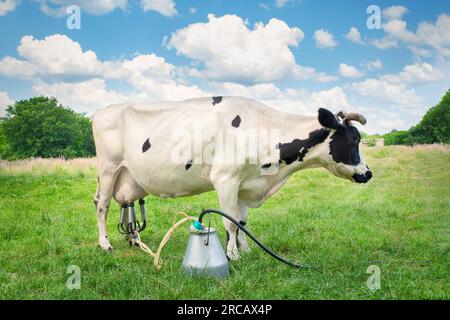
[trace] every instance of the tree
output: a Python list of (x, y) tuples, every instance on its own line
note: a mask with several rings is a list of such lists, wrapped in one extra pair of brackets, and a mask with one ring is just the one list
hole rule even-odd
[(429, 109), (419, 124), (409, 130), (413, 143), (450, 143), (450, 91), (449, 89), (440, 102), (435, 106)]
[(7, 114), (2, 123), (3, 131), (9, 146), (9, 158), (50, 157), (61, 157), (70, 158), (95, 155), (95, 151), (90, 120), (82, 115), (78, 114), (72, 110), (59, 104), (55, 98), (40, 97), (36, 97), (25, 100), (19, 101), (6, 109)]
[(429, 109), (420, 122), (415, 126), (406, 131), (393, 131), (384, 135), (386, 145), (393, 144), (421, 144), (444, 143), (450, 143), (450, 89), (449, 89), (439, 103), (435, 106)]

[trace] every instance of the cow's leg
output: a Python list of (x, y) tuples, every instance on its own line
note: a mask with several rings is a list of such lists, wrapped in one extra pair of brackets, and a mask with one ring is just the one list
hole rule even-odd
[[(238, 219), (238, 202), (237, 200), (239, 184), (238, 182), (236, 183), (231, 183), (221, 184), (215, 187), (217, 191), (220, 204), (221, 210), (233, 217), (233, 218)], [(237, 244), (237, 226), (225, 217), (224, 216), (223, 221), (227, 234), (227, 257), (231, 260), (235, 260), (239, 259), (239, 256)]]
[(93, 200), (95, 207), (97, 210), (97, 205), (99, 201), (100, 197), (99, 189), (100, 187), (99, 181), (99, 177), (97, 177), (97, 186), (95, 194)]
[[(248, 245), (245, 233), (241, 230), (237, 230), (237, 242), (239, 250), (243, 252), (249, 252), (250, 250), (249, 246)], [(247, 222), (248, 209), (245, 205), (238, 201), (238, 221), (239, 221), (241, 225), (245, 226)]]
[(107, 233), (107, 218), (108, 210), (112, 194), (117, 173), (113, 171), (114, 172), (108, 173), (103, 173), (99, 176), (98, 185), (98, 201), (96, 205), (97, 215), (98, 219), (99, 239), (99, 246), (104, 250), (111, 251), (112, 247), (109, 241)]

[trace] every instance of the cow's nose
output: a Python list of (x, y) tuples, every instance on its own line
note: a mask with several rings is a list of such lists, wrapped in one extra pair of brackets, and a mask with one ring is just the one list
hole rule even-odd
[(364, 174), (354, 174), (352, 177), (355, 182), (360, 183), (365, 183), (369, 181), (372, 177), (372, 172), (370, 171), (368, 171)]

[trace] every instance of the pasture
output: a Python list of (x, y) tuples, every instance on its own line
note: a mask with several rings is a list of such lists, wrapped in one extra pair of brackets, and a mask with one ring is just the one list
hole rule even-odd
[[(95, 162), (91, 159), (63, 160), (33, 160), (0, 164), (0, 299), (450, 299), (450, 147), (439, 145), (409, 147), (375, 147), (362, 150), (368, 163), (375, 176), (367, 185), (358, 185), (337, 178), (322, 169), (297, 172), (282, 189), (258, 209), (250, 209), (248, 227), (266, 246), (293, 261), (318, 265), (318, 269), (296, 270), (274, 260), (249, 240), (252, 251), (230, 265), (231, 275), (227, 280), (186, 278), (180, 267), (188, 237), (188, 226), (180, 228), (163, 252), (164, 269), (157, 273), (152, 266), (152, 259), (140, 250), (128, 246), (116, 229), (119, 208), (115, 203), (111, 204), (108, 225), (109, 236), (114, 249), (113, 253), (102, 252), (97, 246), (97, 221), (92, 199), (96, 184)], [(214, 192), (194, 197), (173, 199), (146, 198), (150, 224), (142, 235), (143, 242), (155, 249), (172, 223), (174, 214), (180, 210), (196, 216), (202, 208), (219, 206)], [(81, 288), (76, 291), (66, 288), (67, 268), (71, 265), (79, 266), (81, 271)], [(381, 269), (381, 289), (369, 290), (366, 284), (369, 275), (365, 272), (371, 264)], [(224, 245), (225, 233), (219, 218), (215, 217), (212, 222), (219, 225), (219, 235)]]

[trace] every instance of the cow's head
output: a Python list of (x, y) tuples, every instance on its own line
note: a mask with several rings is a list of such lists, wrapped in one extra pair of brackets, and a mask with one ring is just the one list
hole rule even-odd
[(332, 173), (338, 177), (348, 179), (354, 182), (361, 183), (366, 183), (371, 179), (372, 173), (369, 168), (364, 162), (361, 157), (359, 147), (361, 137), (357, 128), (352, 125), (351, 121), (357, 121), (362, 124), (366, 124), (366, 119), (362, 116), (355, 113), (347, 114), (340, 112), (336, 115), (326, 109), (322, 108), (318, 110), (318, 119), (320, 124), (325, 128), (331, 130), (328, 148), (329, 153), (323, 157), (326, 163), (325, 167)]

